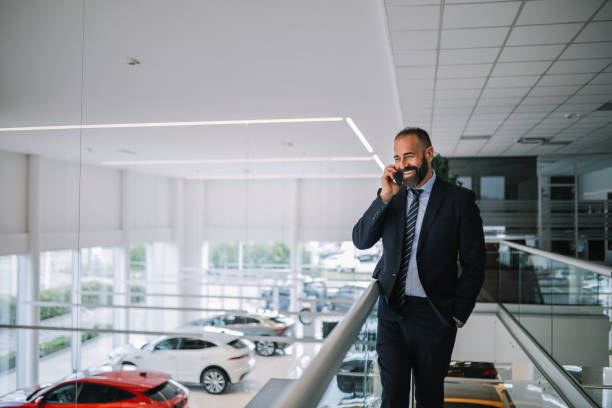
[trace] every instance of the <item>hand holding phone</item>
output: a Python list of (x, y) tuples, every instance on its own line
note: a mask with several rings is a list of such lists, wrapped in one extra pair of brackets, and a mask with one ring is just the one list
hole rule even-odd
[(403, 185), (404, 179), (403, 175), (404, 171), (402, 169), (398, 169), (394, 175), (393, 177), (396, 184), (401, 187)]

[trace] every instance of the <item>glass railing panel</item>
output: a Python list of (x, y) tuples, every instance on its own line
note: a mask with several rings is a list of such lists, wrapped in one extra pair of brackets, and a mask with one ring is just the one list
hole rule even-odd
[(377, 320), (373, 312), (363, 325), (355, 341), (346, 354), (337, 373), (332, 379), (317, 407), (333, 408), (338, 407), (379, 407), (382, 389), (378, 368), (376, 348)]

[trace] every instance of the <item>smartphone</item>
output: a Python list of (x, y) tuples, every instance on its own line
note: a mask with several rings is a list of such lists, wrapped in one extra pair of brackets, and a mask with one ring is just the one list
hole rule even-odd
[(395, 183), (399, 186), (403, 186), (402, 185), (404, 181), (403, 175), (404, 171), (402, 169), (398, 169), (394, 175), (394, 179)]

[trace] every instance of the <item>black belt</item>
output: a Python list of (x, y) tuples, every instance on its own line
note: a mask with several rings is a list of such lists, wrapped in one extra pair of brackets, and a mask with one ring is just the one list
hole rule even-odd
[(403, 305), (397, 309), (397, 312), (402, 315), (408, 315), (411, 311), (413, 312), (415, 306), (420, 306), (428, 304), (428, 300), (426, 297), (412, 296), (405, 295)]

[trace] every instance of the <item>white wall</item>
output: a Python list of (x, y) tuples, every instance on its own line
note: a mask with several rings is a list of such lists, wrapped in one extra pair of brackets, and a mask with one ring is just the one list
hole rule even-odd
[[(189, 240), (279, 240), (290, 242), (293, 207), (291, 180), (251, 180), (186, 182), (185, 203), (178, 204), (182, 198), (173, 194), (172, 179), (134, 173), (131, 179), (133, 215), (131, 236), (134, 243), (173, 240), (173, 212), (177, 204), (183, 209), (184, 217), (185, 238)], [(84, 166), (41, 157), (41, 251), (94, 246), (115, 246), (122, 244), (122, 184), (121, 171), (97, 166)], [(351, 240), (352, 227), (374, 198), (379, 184), (379, 179), (307, 179), (297, 181), (297, 236), (300, 241), (317, 240)], [(14, 153), (0, 152), (0, 190), (5, 198), (0, 201), (0, 254), (27, 253), (27, 156)], [(199, 242), (189, 243), (199, 248)]]
[(603, 169), (582, 175), (579, 178), (579, 194), (580, 200), (606, 200), (608, 192), (612, 192), (612, 167)]

